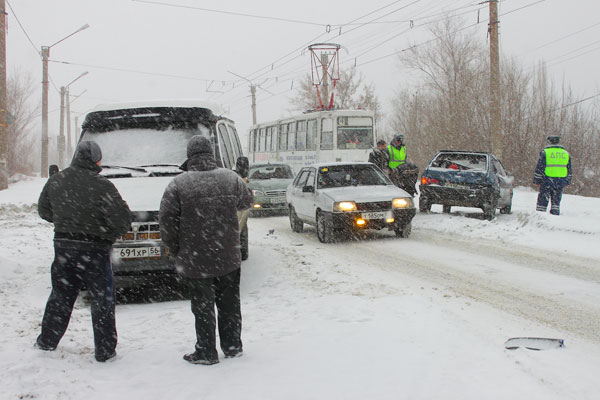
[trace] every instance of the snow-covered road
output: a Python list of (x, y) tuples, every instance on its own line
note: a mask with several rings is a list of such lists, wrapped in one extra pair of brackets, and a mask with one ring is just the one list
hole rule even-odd
[[(431, 216), (417, 215), (413, 223), (415, 227), (412, 236), (407, 240), (395, 238), (393, 234), (386, 231), (366, 232), (361, 239), (326, 245), (318, 242), (314, 228), (305, 224), (305, 232), (301, 234), (291, 232), (287, 218), (254, 218), (249, 221), (256, 232), (267, 232), (273, 228), (281, 240), (314, 249), (314, 263), (325, 270), (341, 265), (350, 273), (354, 274), (354, 280), (362, 282), (379, 273), (381, 282), (400, 281), (410, 278), (420, 280), (474, 300), (484, 302), (495, 308), (553, 327), (559, 331), (571, 333), (600, 343), (600, 269), (598, 259), (588, 258), (530, 247), (526, 243), (506, 245), (504, 241), (472, 238), (419, 228), (422, 218), (448, 218), (440, 214)], [(298, 257), (296, 247), (290, 246), (285, 259), (293, 264)], [(322, 252), (326, 252), (326, 259), (322, 260)]]
[[(286, 217), (253, 218), (249, 220), (250, 258), (242, 264), (242, 297), (244, 357), (208, 367), (188, 365), (180, 357), (193, 348), (194, 334), (193, 318), (186, 300), (117, 305), (118, 360), (103, 365), (93, 361), (93, 344), (89, 309), (84, 302), (77, 302), (70, 325), (56, 352), (46, 353), (33, 348), (50, 285), (49, 268), (52, 258), (52, 226), (38, 218), (34, 205), (43, 182), (39, 179), (23, 183), (0, 193), (0, 366), (2, 373), (0, 399), (193, 399), (350, 399), (532, 400), (596, 399), (599, 391), (600, 359), (599, 319), (600, 277), (600, 199), (565, 196), (563, 215), (558, 218), (533, 211), (535, 193), (525, 189), (515, 191), (514, 213), (486, 222), (470, 211), (454, 210), (449, 216), (434, 208), (433, 214), (417, 214), (410, 239), (398, 239), (390, 232), (368, 232), (359, 240), (324, 245), (318, 241), (313, 227), (306, 226), (303, 234), (292, 233)], [(504, 342), (515, 335), (565, 338), (566, 348), (538, 352), (504, 349)]]

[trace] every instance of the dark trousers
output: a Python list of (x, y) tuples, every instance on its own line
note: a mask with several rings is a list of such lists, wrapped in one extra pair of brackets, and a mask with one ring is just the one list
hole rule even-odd
[(40, 347), (52, 349), (57, 347), (68, 326), (75, 301), (83, 284), (87, 286), (90, 298), (95, 348), (95, 355), (97, 359), (104, 359), (113, 354), (117, 344), (117, 336), (115, 320), (115, 301), (112, 268), (110, 257), (110, 248), (97, 248), (84, 242), (76, 242), (55, 240), (55, 258), (51, 268), (52, 291), (47, 302), (42, 322), (42, 329), (37, 341)]
[[(216, 320), (218, 320), (218, 329), (220, 340), (220, 346), (225, 356), (232, 356), (242, 351), (242, 344), (241, 337), (242, 323), (239, 288), (240, 280), (240, 268), (230, 273), (219, 277), (200, 279), (185, 279), (188, 286), (191, 300), (191, 310), (195, 317), (196, 341), (195, 350), (203, 358), (207, 360), (217, 360), (218, 356), (216, 348)], [(215, 311), (215, 304), (218, 313), (216, 318)]]
[(556, 180), (544, 179), (540, 185), (539, 192), (537, 200), (537, 204), (536, 211), (546, 211), (550, 199), (551, 204), (550, 213), (554, 215), (560, 215), (560, 204), (562, 197), (562, 192), (565, 185), (561, 182)]

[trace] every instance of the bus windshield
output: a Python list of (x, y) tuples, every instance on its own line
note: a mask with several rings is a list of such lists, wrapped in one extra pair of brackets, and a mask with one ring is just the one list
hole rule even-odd
[(144, 129), (130, 129), (101, 132), (86, 132), (81, 140), (94, 140), (102, 150), (102, 165), (134, 166), (153, 165), (159, 164), (166, 165), (181, 165), (187, 158), (186, 150), (189, 139), (195, 135), (204, 135), (208, 137), (209, 129), (198, 123), (198, 129), (168, 129), (164, 130)]

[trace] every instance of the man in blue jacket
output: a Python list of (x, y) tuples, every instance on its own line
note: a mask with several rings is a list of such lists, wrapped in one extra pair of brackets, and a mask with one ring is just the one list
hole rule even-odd
[(560, 136), (547, 136), (547, 145), (542, 151), (538, 160), (533, 180), (534, 184), (539, 185), (539, 194), (537, 200), (536, 211), (546, 211), (550, 199), (551, 203), (550, 214), (555, 215), (560, 215), (560, 204), (564, 187), (570, 184), (572, 179), (572, 167), (570, 154), (559, 144), (560, 140)]

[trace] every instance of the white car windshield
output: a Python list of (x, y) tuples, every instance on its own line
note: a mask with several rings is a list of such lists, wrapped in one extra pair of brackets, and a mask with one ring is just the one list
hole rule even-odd
[(391, 184), (388, 178), (372, 165), (368, 164), (362, 164), (360, 165), (344, 165), (328, 166), (319, 168), (317, 183), (317, 187), (322, 189), (326, 188), (350, 186), (363, 186), (384, 185)]

